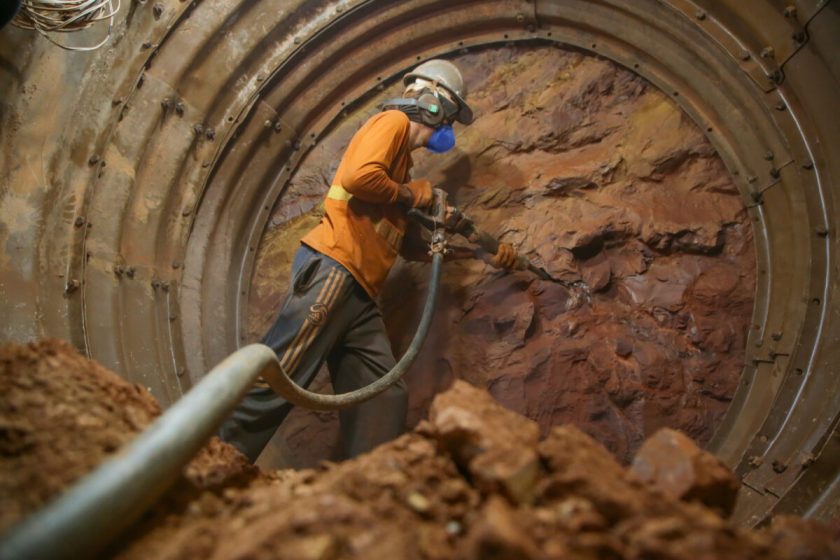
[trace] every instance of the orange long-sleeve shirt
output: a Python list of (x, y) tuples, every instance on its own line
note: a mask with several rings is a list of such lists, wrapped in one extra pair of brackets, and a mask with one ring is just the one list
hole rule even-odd
[(303, 237), (302, 242), (341, 263), (354, 277), (372, 298), (377, 296), (400, 251), (406, 230), (406, 210), (396, 203), (401, 185), (409, 182), (409, 173), (413, 164), (409, 142), (410, 120), (401, 111), (389, 110), (373, 116), (355, 134), (343, 156), (324, 204), (325, 214), (318, 225)]

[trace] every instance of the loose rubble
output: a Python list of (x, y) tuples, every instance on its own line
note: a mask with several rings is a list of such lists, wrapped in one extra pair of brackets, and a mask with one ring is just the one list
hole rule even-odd
[[(632, 469), (624, 469), (605, 448), (574, 426), (556, 426), (540, 441), (536, 423), (500, 406), (487, 392), (457, 380), (449, 390), (434, 398), (429, 419), (420, 423), (416, 430), (355, 459), (339, 464), (325, 462), (315, 469), (268, 472), (249, 465), (237, 451), (214, 438), (186, 470), (176, 487), (108, 551), (108, 557), (124, 559), (250, 559), (329, 560), (358, 558), (487, 560), (492, 559), (799, 559), (840, 558), (840, 545), (827, 526), (786, 517), (759, 531), (745, 530), (702, 503), (714, 495), (713, 505), (728, 503), (737, 488), (718, 462), (675, 431), (661, 431), (644, 445)], [(0, 349), (0, 387), (6, 396), (0, 409), (0, 470), (2, 477), (3, 531), (44, 503), (131, 438), (160, 412), (148, 393), (82, 357), (64, 343), (44, 342)], [(67, 473), (60, 481), (53, 473)]]
[(116, 375), (79, 355), (67, 344), (51, 341), (36, 344), (3, 346), (0, 350), (0, 479), (0, 531), (7, 529), (14, 520), (46, 503), (65, 487), (93, 468), (130, 439), (160, 413), (160, 408), (152, 396), (140, 386), (125, 383)]

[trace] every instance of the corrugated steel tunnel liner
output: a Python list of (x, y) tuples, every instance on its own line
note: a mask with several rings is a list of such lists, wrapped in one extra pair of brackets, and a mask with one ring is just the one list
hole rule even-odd
[(752, 220), (759, 274), (745, 367), (734, 400), (709, 446), (744, 479), (737, 514), (744, 523), (757, 524), (770, 513), (785, 512), (827, 519), (837, 516), (840, 499), (840, 379), (835, 370), (840, 360), (840, 312), (837, 225), (840, 208), (840, 158), (832, 157), (840, 140), (840, 3), (823, 0), (632, 0), (504, 0), (387, 2), (382, 0), (144, 2), (127, 3), (111, 44), (93, 54), (66, 53), (8, 27), (0, 35), (3, 110), (1, 143), (2, 337), (7, 340), (64, 337), (100, 363), (149, 388), (163, 403), (170, 403), (244, 341), (245, 316), (257, 245), (272, 209), (303, 156), (355, 106), (371, 99), (420, 60), (509, 43), (556, 43), (596, 53), (641, 75), (671, 97), (707, 135), (737, 185)]

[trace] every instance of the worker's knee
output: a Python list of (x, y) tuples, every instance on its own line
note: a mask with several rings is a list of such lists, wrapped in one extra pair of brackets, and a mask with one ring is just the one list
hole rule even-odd
[(395, 394), (399, 395), (399, 398), (408, 398), (408, 391), (407, 384), (404, 379), (400, 379), (391, 387)]
[(380, 395), (381, 401), (386, 401), (388, 406), (398, 409), (402, 409), (407, 408), (408, 398), (408, 394), (407, 385), (404, 380), (400, 379)]

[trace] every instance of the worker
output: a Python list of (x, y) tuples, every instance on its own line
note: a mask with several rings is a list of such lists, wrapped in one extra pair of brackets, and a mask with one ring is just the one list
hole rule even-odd
[[(283, 368), (301, 387), (308, 387), (325, 360), (336, 395), (362, 388), (386, 374), (396, 364), (376, 298), (398, 254), (409, 260), (428, 261), (428, 244), (423, 241), (418, 228), (407, 221), (407, 209), (427, 207), (432, 201), (432, 185), (427, 179), (410, 180), (411, 152), (422, 147), (441, 154), (455, 147), (454, 120), (468, 126), (473, 120), (462, 76), (455, 64), (439, 59), (425, 62), (404, 77), (404, 96), (383, 102), (383, 110), (369, 119), (354, 135), (340, 162), (324, 203), (324, 215), (319, 224), (303, 237), (293, 262), (289, 292), (276, 320), (261, 342), (274, 349)], [(340, 413), (340, 438), (343, 455), (349, 459), (403, 433), (407, 408), (406, 383), (401, 380), (375, 398)], [(220, 430), (221, 438), (237, 447), (254, 462), (293, 406), (262, 383), (255, 385)], [(497, 268), (512, 269), (517, 253), (505, 243), (496, 254), (481, 257)], [(471, 258), (477, 255), (471, 248), (457, 247), (446, 259)]]

